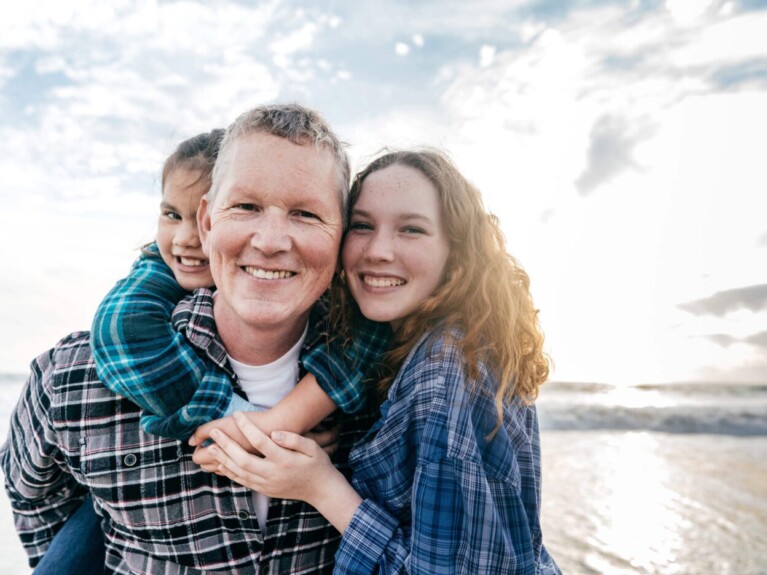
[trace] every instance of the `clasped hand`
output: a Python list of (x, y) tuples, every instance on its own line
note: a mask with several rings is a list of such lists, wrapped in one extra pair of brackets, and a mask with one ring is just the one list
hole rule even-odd
[[(190, 444), (197, 446), (193, 459), (205, 470), (226, 476), (240, 484), (270, 497), (304, 500), (310, 503), (323, 492), (324, 479), (332, 480), (333, 476), (339, 473), (332, 464), (327, 453), (314, 439), (285, 431), (273, 431), (270, 438), (243, 413), (236, 413), (230, 418), (223, 418), (200, 428), (190, 440)], [(337, 445), (338, 429), (312, 434), (316, 438), (322, 440), (331, 453)], [(202, 440), (208, 436), (216, 443), (202, 448)]]

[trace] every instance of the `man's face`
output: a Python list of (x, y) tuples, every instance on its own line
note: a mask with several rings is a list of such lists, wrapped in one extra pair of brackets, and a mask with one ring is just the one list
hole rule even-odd
[(205, 199), (201, 204), (199, 221), (204, 250), (208, 256), (214, 281), (218, 289), (215, 310), (217, 324), (285, 333), (302, 329), (312, 306), (328, 287), (336, 266), (342, 232), (342, 212), (337, 190), (337, 174), (332, 153), (311, 145), (301, 146), (279, 137), (262, 133), (252, 133), (240, 137), (233, 143), (226, 172), (211, 206)]

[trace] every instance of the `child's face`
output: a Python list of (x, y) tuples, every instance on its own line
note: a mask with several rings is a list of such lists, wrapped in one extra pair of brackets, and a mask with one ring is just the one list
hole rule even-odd
[(196, 214), (201, 198), (208, 190), (207, 181), (200, 181), (200, 172), (179, 167), (172, 171), (167, 177), (163, 191), (163, 197), (158, 225), (156, 240), (163, 259), (173, 272), (178, 283), (185, 289), (191, 291), (198, 288), (212, 286), (214, 282), (211, 275), (208, 260), (202, 250), (197, 224)]
[(344, 240), (342, 259), (349, 288), (362, 313), (370, 320), (390, 323), (395, 329), (439, 287), (451, 248), (442, 221), (442, 212), (436, 188), (421, 172), (411, 167), (393, 165), (368, 175), (362, 185), (361, 193), (352, 209), (349, 229)]

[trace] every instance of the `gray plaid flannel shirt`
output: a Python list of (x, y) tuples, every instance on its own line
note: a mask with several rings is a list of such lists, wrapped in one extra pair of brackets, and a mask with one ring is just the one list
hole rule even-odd
[[(274, 574), (283, 573), (331, 573), (341, 535), (315, 510), (303, 502), (271, 499), (265, 535), (259, 530), (251, 491), (217, 475), (206, 473), (191, 461), (192, 449), (184, 442), (148, 434), (140, 427), (141, 408), (108, 390), (97, 377), (87, 331), (69, 335), (32, 363), (32, 371), (12, 417), (8, 439), (0, 454), (0, 459), (17, 531), (34, 567), (57, 531), (90, 490), (98, 513), (102, 515), (107, 548), (106, 573), (185, 575), (204, 573)], [(182, 332), (200, 355), (232, 375), (213, 322), (211, 293), (203, 289), (177, 306), (173, 319), (175, 328)], [(369, 409), (353, 415), (343, 415), (339, 450), (334, 457), (343, 472), (350, 473), (346, 462), (351, 445), (367, 431), (373, 419)], [(302, 354), (307, 352), (322, 339), (323, 308), (314, 309)]]

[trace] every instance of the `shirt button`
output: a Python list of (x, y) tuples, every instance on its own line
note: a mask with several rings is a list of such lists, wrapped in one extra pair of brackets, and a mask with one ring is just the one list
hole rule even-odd
[(240, 510), (238, 513), (238, 517), (242, 520), (244, 521), (250, 519), (250, 515), (248, 511), (244, 510)]
[(131, 453), (132, 454), (128, 454), (124, 457), (123, 462), (126, 467), (130, 467), (135, 466), (138, 460), (136, 455)]

